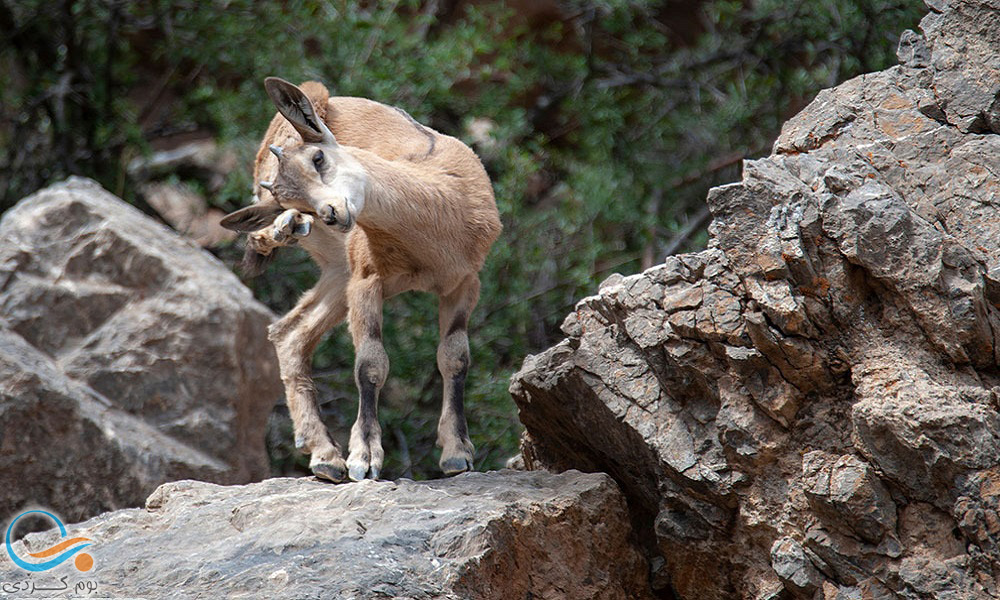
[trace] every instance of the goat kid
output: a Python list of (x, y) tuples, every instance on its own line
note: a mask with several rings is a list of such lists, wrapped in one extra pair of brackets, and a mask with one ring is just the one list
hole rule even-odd
[[(439, 466), (448, 475), (473, 469), (474, 447), (469, 438), (463, 405), (464, 385), (470, 358), (466, 325), (480, 295), (479, 273), (490, 248), (502, 230), (489, 178), (476, 154), (462, 142), (421, 125), (402, 110), (361, 98), (331, 97), (321, 83), (307, 82), (300, 87), (274, 77), (265, 79), (265, 89), (278, 110), (257, 153), (254, 176), (256, 203), (224, 217), (222, 225), (248, 234), (246, 264), (260, 268), (276, 248), (297, 243), (306, 249), (322, 271), (318, 282), (287, 315), (269, 327), (269, 337), (275, 346), (295, 433), (296, 447), (311, 455), (310, 467), (315, 475), (336, 482), (378, 477), (384, 460), (376, 405), (390, 366), (382, 341), (382, 306), (385, 299), (410, 290), (430, 291), (439, 297), (439, 343), (436, 360), (445, 386), (436, 442), (442, 450)], [(360, 395), (358, 417), (351, 431), (347, 462), (320, 419), (311, 372), (311, 357), (323, 333), (347, 319), (355, 350), (355, 379)]]

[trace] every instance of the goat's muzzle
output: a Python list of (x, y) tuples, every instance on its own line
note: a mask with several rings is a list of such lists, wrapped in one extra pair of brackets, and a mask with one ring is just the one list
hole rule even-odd
[(346, 232), (350, 230), (353, 225), (353, 218), (349, 210), (338, 211), (331, 205), (324, 205), (317, 213), (320, 219), (328, 225), (334, 227), (342, 232)]

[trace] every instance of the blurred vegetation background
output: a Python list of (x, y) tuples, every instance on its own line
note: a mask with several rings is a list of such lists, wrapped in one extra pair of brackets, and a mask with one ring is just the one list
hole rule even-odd
[[(611, 272), (633, 273), (663, 260), (665, 255), (701, 248), (708, 219), (703, 197), (710, 186), (738, 179), (741, 159), (766, 155), (782, 123), (821, 90), (853, 76), (893, 65), (899, 33), (916, 26), (925, 9), (919, 0), (515, 0), (397, 0), (388, 2), (200, 0), (125, 2), (114, 0), (0, 0), (0, 212), (40, 187), (71, 174), (87, 175), (152, 215), (153, 184), (169, 186), (224, 213), (250, 203), (252, 155), (274, 111), (262, 88), (264, 76), (324, 81), (334, 94), (362, 96), (402, 107), (420, 121), (474, 146), (492, 176), (505, 229), (483, 272), (482, 300), (471, 322), (473, 365), (468, 381), (468, 413), (479, 469), (498, 468), (515, 452), (521, 428), (507, 392), (508, 378), (526, 356), (558, 341), (560, 320)], [(387, 456), (385, 476), (437, 477), (435, 431), (441, 392), (435, 364), (436, 305), (428, 295), (409, 294), (387, 303), (385, 339), (393, 368), (380, 407)], [(338, 327), (321, 346), (313, 362), (325, 419), (344, 446), (357, 404), (352, 375), (353, 351), (345, 331)], [(316, 280), (317, 271), (303, 252), (287, 250), (267, 274), (248, 283), (261, 301), (281, 315)], [(294, 452), (287, 412), (280, 403), (272, 419), (268, 442), (275, 474), (304, 473), (305, 459)], [(241, 254), (240, 242), (212, 240), (205, 245), (231, 266)], [(216, 153), (200, 162), (170, 159), (207, 140)]]

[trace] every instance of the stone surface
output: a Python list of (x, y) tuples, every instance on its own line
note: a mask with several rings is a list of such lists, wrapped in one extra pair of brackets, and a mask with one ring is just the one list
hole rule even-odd
[[(68, 528), (71, 535), (92, 538), (93, 573), (79, 574), (69, 563), (52, 571), (54, 578), (67, 573), (71, 581), (89, 578), (98, 581), (100, 595), (150, 598), (332, 598), (465, 599), (649, 599), (646, 561), (632, 543), (629, 517), (623, 496), (611, 478), (601, 474), (502, 471), (464, 474), (448, 480), (380, 482), (370, 480), (336, 486), (311, 479), (271, 479), (254, 485), (226, 487), (184, 480), (160, 486), (149, 498), (144, 509), (118, 510)], [(50, 546), (59, 536), (51, 532), (30, 535), (13, 547), (20, 555)], [(0, 580), (16, 582), (29, 576), (13, 567), (5, 553), (0, 559)]]
[(820, 451), (813, 451), (803, 456), (803, 471), (802, 478), (805, 494), (812, 508), (821, 518), (830, 522), (832, 528), (852, 531), (861, 540), (877, 545), (887, 535), (894, 535), (897, 521), (896, 507), (888, 491), (870, 464), (852, 455), (832, 459)]
[(987, 598), (1000, 596), (1000, 417), (998, 413), (1000, 309), (1000, 99), (1000, 6), (993, 0), (935, 0), (922, 24), (923, 35), (908, 31), (900, 40), (900, 65), (826, 90), (785, 125), (770, 157), (745, 163), (742, 181), (711, 190), (707, 201), (714, 217), (707, 251), (675, 257), (641, 274), (608, 279), (597, 295), (581, 300), (563, 324), (567, 339), (541, 354), (528, 358), (510, 386), (528, 432), (521, 451), (527, 468), (607, 471), (621, 484), (652, 553), (655, 587), (679, 598)]
[(824, 583), (823, 577), (809, 558), (801, 544), (792, 538), (785, 537), (775, 541), (771, 549), (772, 567), (787, 589), (793, 592), (809, 597)]
[(182, 183), (158, 182), (141, 185), (141, 191), (148, 204), (173, 228), (194, 240), (201, 247), (213, 247), (236, 239), (236, 233), (222, 227), (219, 222), (226, 214), (215, 208), (209, 208), (205, 199), (190, 186)]
[(86, 179), (72, 178), (24, 199), (0, 220), (0, 514), (9, 515), (28, 504), (51, 506), (73, 521), (110, 509), (138, 505), (159, 483), (180, 478), (196, 478), (219, 482), (248, 482), (267, 476), (268, 466), (263, 443), (268, 412), (281, 394), (276, 361), (265, 333), (272, 316), (223, 264)]

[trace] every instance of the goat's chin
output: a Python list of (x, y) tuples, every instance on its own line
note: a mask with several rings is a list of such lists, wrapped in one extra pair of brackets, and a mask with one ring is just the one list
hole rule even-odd
[(343, 221), (338, 221), (334, 223), (328, 224), (329, 227), (335, 230), (345, 234), (349, 232), (353, 228), (354, 224), (354, 219), (352, 218), (345, 222)]

